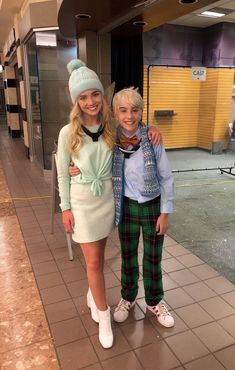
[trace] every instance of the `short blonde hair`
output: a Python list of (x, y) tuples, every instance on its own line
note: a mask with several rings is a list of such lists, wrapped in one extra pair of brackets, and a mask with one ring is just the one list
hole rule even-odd
[(114, 95), (113, 102), (112, 104), (114, 113), (118, 110), (121, 105), (123, 104), (125, 105), (126, 103), (132, 106), (133, 107), (139, 108), (142, 112), (144, 108), (144, 103), (142, 98), (138, 91), (138, 89), (133, 88), (135, 87), (129, 87), (131, 88), (126, 88), (121, 90)]

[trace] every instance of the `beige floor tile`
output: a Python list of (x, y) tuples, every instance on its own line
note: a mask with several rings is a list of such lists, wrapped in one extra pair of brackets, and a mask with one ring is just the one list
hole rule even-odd
[(105, 370), (121, 370), (119, 369), (141, 370), (143, 369), (139, 361), (133, 352), (128, 352), (128, 353), (121, 355), (115, 357), (108, 360), (102, 362), (102, 368)]
[(197, 328), (193, 329), (193, 331), (200, 339), (209, 349), (209, 350), (213, 352), (219, 350), (235, 343), (235, 339), (226, 332), (218, 323), (214, 322), (212, 322)]
[(57, 348), (58, 355), (61, 365), (62, 370), (76, 370), (93, 364), (98, 362), (98, 358), (90, 341), (88, 338), (84, 338), (77, 341), (70, 343), (64, 345)]
[(222, 350), (215, 353), (215, 357), (223, 364), (226, 369), (227, 370), (234, 370), (235, 358), (235, 345), (232, 345), (232, 346)]
[(69, 293), (65, 285), (57, 285), (59, 286), (49, 287), (51, 288), (42, 289), (40, 292), (42, 300), (44, 304), (44, 305), (48, 305), (54, 303), (64, 300), (68, 300), (70, 297)]
[(229, 316), (218, 321), (218, 322), (229, 334), (235, 338), (235, 314), (230, 316)]
[(188, 254), (181, 256), (177, 257), (177, 260), (181, 262), (185, 267), (191, 267), (203, 264), (204, 263), (201, 259), (196, 256), (192, 254)]
[(229, 305), (221, 298), (218, 296), (199, 302), (200, 306), (210, 314), (213, 318), (217, 320), (227, 316), (231, 315), (235, 313), (235, 310)]
[(77, 316), (77, 311), (75, 306), (72, 300), (70, 299), (71, 300), (67, 300), (48, 305), (44, 306), (47, 318), (49, 322), (49, 323), (53, 323), (68, 319)]
[(114, 273), (115, 272), (109, 272), (104, 275), (105, 277), (105, 283), (106, 289), (107, 289), (118, 286), (120, 287), (120, 291), (121, 289), (121, 287), (120, 282)]
[(165, 236), (164, 241), (164, 246), (166, 247), (171, 246), (177, 244), (177, 242), (175, 240), (168, 236)]
[(153, 342), (154, 341), (158, 341), (160, 340), (160, 336), (156, 329), (154, 327), (150, 322), (150, 321), (146, 319), (147, 320), (139, 320), (127, 325), (122, 325), (121, 330), (128, 342), (131, 346), (132, 348), (136, 348), (144, 346)]
[(222, 295), (222, 298), (227, 302), (234, 308), (235, 308), (235, 290), (233, 291)]
[(207, 312), (203, 310), (199, 304), (196, 303), (194, 304), (177, 309), (175, 311), (189, 327), (190, 328), (194, 328), (210, 322), (214, 320), (213, 319)]
[(172, 255), (169, 253), (164, 249), (163, 248), (162, 256), (162, 260), (170, 258), (172, 258)]
[(71, 269), (62, 270), (61, 273), (61, 274), (63, 278), (66, 283), (70, 283), (79, 280), (86, 279), (86, 272), (83, 266), (77, 266)]
[(203, 282), (199, 282), (197, 283), (189, 285), (185, 286), (184, 285), (184, 289), (195, 301), (199, 301), (213, 297), (217, 294), (205, 284)]
[(164, 298), (166, 301), (173, 309), (188, 305), (194, 303), (194, 300), (181, 288), (177, 288), (165, 292)]
[(108, 349), (108, 350), (103, 348), (100, 343), (98, 337), (98, 335), (92, 336), (90, 338), (91, 341), (100, 361), (104, 361), (105, 360), (129, 351), (131, 350), (131, 348), (122, 332), (121, 333), (120, 329), (115, 329), (114, 331), (113, 329), (114, 340), (112, 348)]
[(208, 349), (205, 347), (203, 343), (199, 340), (195, 334), (190, 331), (188, 331), (166, 338), (167, 343), (182, 363), (185, 363), (191, 361), (191, 360), (199, 358), (209, 353)]
[(218, 276), (218, 272), (216, 271), (208, 265), (206, 264), (202, 264), (202, 265), (191, 267), (190, 270), (198, 277), (202, 280), (208, 279), (213, 277)]
[(84, 328), (84, 327), (80, 318), (76, 317), (71, 319), (56, 323), (51, 325), (51, 330), (53, 339), (55, 343), (55, 346), (59, 346), (71, 342), (87, 337), (87, 333)]
[(235, 290), (235, 285), (226, 279), (222, 276), (218, 276), (207, 280), (205, 280), (205, 283), (218, 294), (221, 294), (229, 292)]
[(87, 279), (80, 279), (82, 280), (72, 282), (67, 284), (67, 288), (69, 292), (72, 297), (73, 298), (81, 296), (87, 294), (88, 288), (88, 284)]
[(159, 341), (143, 347), (136, 349), (135, 352), (144, 369), (147, 370), (157, 370), (155, 369), (168, 370), (173, 369), (180, 365), (179, 361), (174, 354), (169, 348), (164, 341)]
[(164, 291), (170, 290), (178, 287), (178, 285), (168, 274), (164, 274), (163, 277), (163, 285)]
[(55, 272), (59, 271), (58, 270), (58, 268), (55, 262), (56, 261), (45, 261), (47, 262), (38, 263), (40, 264), (35, 264), (33, 265), (33, 269), (35, 276), (38, 276), (47, 274)]
[(190, 253), (190, 251), (179, 244), (174, 244), (176, 245), (168, 246), (165, 245), (165, 250), (173, 256), (175, 257), (188, 254)]
[(98, 324), (93, 321), (91, 317), (90, 312), (81, 316), (80, 317), (81, 320), (85, 329), (89, 336), (97, 334), (99, 332), (99, 328)]
[(94, 364), (85, 368), (85, 370), (102, 370), (103, 369), (99, 363), (95, 363), (97, 364)]
[(168, 258), (170, 259), (163, 260), (162, 263), (162, 269), (167, 273), (169, 273), (175, 271), (180, 270), (185, 268), (184, 265), (179, 262), (176, 258)]
[(179, 284), (178, 285), (182, 286), (191, 284), (199, 281), (199, 280), (191, 271), (187, 269), (183, 269), (183, 270), (172, 272), (168, 275)]
[(107, 258), (106, 263), (111, 269), (111, 270), (115, 272), (115, 271), (119, 271), (121, 268), (121, 258), (110, 258), (112, 259), (108, 259)]
[(224, 370), (224, 367), (217, 361), (213, 355), (209, 355), (207, 356), (202, 358), (185, 365), (184, 364), (185, 370), (203, 370), (201, 369), (210, 370)]

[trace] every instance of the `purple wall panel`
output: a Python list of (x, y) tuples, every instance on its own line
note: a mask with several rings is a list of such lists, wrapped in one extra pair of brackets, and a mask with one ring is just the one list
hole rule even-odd
[(214, 67), (217, 66), (235, 66), (235, 25), (231, 23), (220, 23), (204, 29), (200, 28), (172, 25), (167, 24), (152, 30), (143, 34), (143, 46), (144, 64), (170, 65), (187, 66), (199, 66), (201, 65)]

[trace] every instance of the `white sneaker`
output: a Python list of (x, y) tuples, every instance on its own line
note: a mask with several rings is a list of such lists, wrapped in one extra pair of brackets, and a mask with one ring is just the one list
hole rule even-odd
[(131, 302), (128, 301), (122, 298), (119, 303), (115, 309), (114, 314), (113, 316), (115, 321), (120, 323), (125, 321), (128, 318), (129, 314), (129, 310), (135, 305), (135, 301)]
[(87, 295), (87, 305), (90, 309), (91, 312), (91, 316), (94, 322), (95, 321), (97, 324), (99, 321), (99, 317), (97, 308), (91, 291), (89, 287), (89, 289)]
[(154, 313), (159, 323), (165, 327), (167, 327), (169, 328), (174, 326), (174, 319), (170, 312), (168, 310), (166, 306), (164, 301), (162, 299), (157, 305), (153, 306), (147, 306), (147, 307), (150, 311)]

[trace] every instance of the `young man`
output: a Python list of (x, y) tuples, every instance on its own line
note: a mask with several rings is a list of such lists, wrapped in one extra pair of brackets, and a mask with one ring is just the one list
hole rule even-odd
[(140, 230), (142, 229), (144, 246), (143, 267), (143, 278), (147, 308), (154, 313), (159, 323), (166, 327), (174, 326), (174, 320), (163, 300), (163, 290), (161, 264), (164, 235), (168, 227), (168, 216), (173, 210), (173, 201), (174, 191), (173, 178), (163, 145), (154, 146), (150, 144), (147, 133), (148, 131), (141, 121), (143, 110), (143, 100), (139, 93), (132, 88), (122, 90), (115, 95), (113, 101), (114, 115), (119, 124), (118, 135), (119, 145), (114, 149), (113, 162), (113, 187), (115, 200), (116, 222), (118, 226), (122, 254), (121, 281), (122, 286), (121, 293), (122, 297), (114, 313), (114, 321), (123, 323), (128, 317), (129, 311), (134, 305), (138, 290), (139, 267), (138, 262), (138, 249)]

